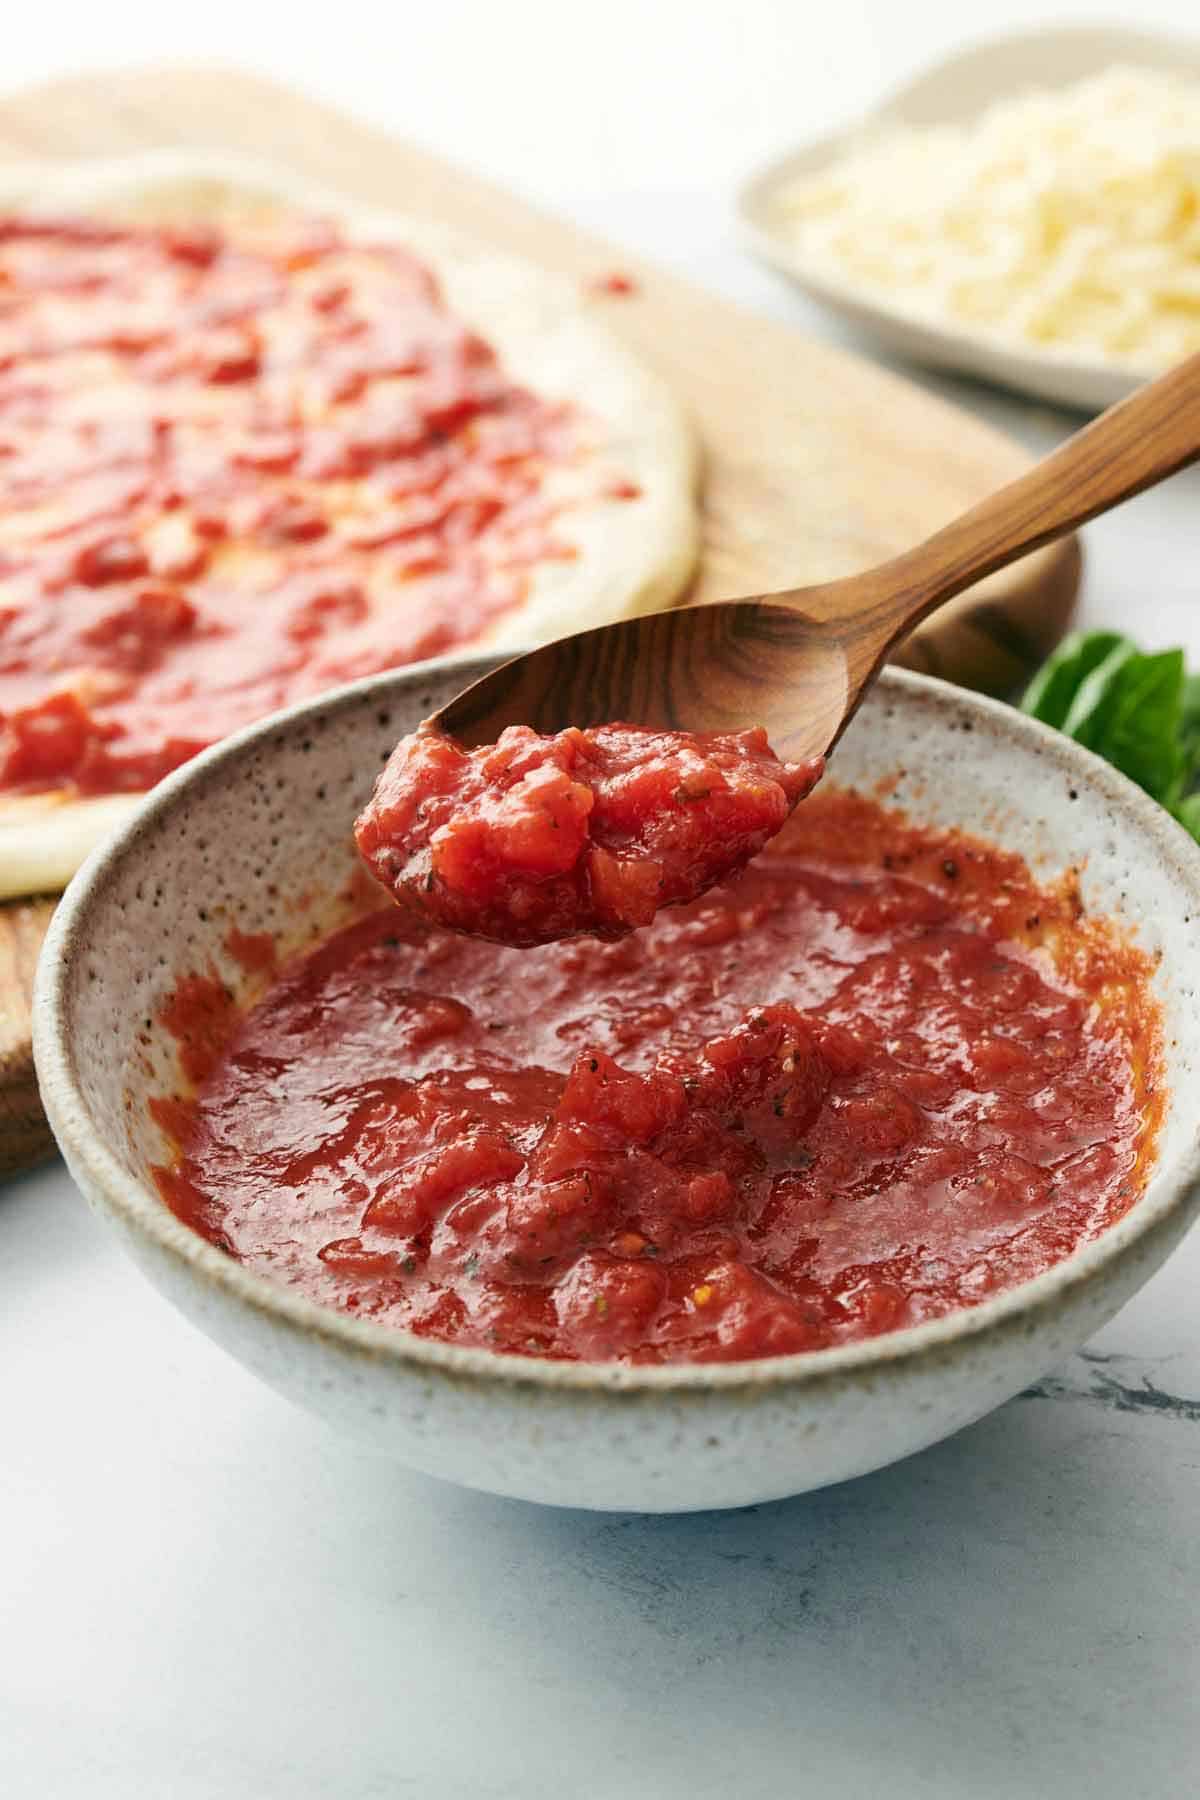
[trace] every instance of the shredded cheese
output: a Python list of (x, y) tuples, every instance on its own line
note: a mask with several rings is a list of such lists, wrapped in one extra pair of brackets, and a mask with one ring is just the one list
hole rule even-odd
[(969, 126), (885, 131), (866, 138), (818, 173), (799, 179), (780, 196), (780, 224), (806, 260), (918, 317), (1028, 346), (1094, 355), (1141, 370), (1159, 369), (1200, 348), (1200, 82), (1146, 70), (1115, 68), (1072, 87), (1028, 93), (997, 104)]

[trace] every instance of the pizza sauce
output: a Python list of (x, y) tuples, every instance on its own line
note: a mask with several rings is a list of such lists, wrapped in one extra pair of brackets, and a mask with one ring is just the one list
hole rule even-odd
[(247, 1011), (211, 972), (181, 980), (162, 1015), (179, 1040), (190, 1092), (151, 1103), (178, 1154), (156, 1177), (176, 1215), (248, 1267), (351, 1315), (462, 1344), (558, 1358), (650, 1363), (771, 1356), (858, 1340), (971, 1306), (1044, 1270), (1119, 1219), (1141, 1190), (1157, 1121), (1157, 1025), (1145, 958), (1102, 922), (1083, 918), (1076, 888), (1041, 888), (1017, 857), (959, 835), (917, 828), (863, 796), (821, 788), (737, 878), (614, 943), (582, 938), (517, 951), (439, 929), (411, 909), (365, 914), (269, 977)]
[(523, 600), (538, 564), (575, 555), (559, 516), (577, 500), (636, 498), (637, 487), (587, 476), (583, 424), (567, 407), (538, 398), (509, 379), (488, 344), (449, 312), (429, 271), (397, 245), (350, 242), (331, 226), (293, 221), (222, 232), (0, 218), (0, 792), (69, 786), (84, 794), (143, 789), (220, 736), (306, 694), (468, 643)]
[(365, 863), (399, 902), (448, 927), (517, 947), (585, 933), (612, 940), (650, 922), (659, 908), (691, 900), (750, 861), (819, 778), (824, 762), (785, 765), (775, 757), (762, 730), (700, 735), (613, 724), (540, 736), (525, 726), (508, 727), (496, 744), (468, 752), (430, 724), (398, 744), (354, 830)]

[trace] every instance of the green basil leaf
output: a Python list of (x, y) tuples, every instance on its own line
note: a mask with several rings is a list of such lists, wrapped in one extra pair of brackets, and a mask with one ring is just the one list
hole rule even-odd
[(1173, 809), (1175, 817), (1194, 838), (1200, 841), (1200, 794), (1194, 794), (1185, 798)]
[(1180, 792), (1184, 766), (1179, 737), (1185, 668), (1182, 649), (1143, 655), (1127, 644), (1113, 650), (1081, 683), (1061, 729), (1109, 761), (1154, 797), (1170, 805)]
[(1116, 632), (1074, 632), (1066, 638), (1032, 679), (1020, 703), (1023, 711), (1056, 728), (1062, 729), (1075, 697), (1084, 680), (1117, 649), (1123, 646), (1135, 649), (1129, 640)]
[(1184, 786), (1191, 786), (1200, 770), (1200, 674), (1194, 674), (1185, 679), (1182, 689), (1179, 732), (1181, 753), (1184, 765)]
[(1096, 740), (1102, 736), (1108, 721), (1116, 708), (1124, 671), (1130, 666), (1141, 662), (1143, 654), (1130, 640), (1122, 639), (1080, 682), (1060, 727), (1063, 732), (1102, 754)]

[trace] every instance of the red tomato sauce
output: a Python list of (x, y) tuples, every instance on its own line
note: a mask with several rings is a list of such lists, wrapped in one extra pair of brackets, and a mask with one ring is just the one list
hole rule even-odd
[(649, 923), (659, 908), (689, 901), (749, 863), (821, 776), (823, 760), (791, 766), (777, 760), (762, 730), (700, 735), (615, 724), (542, 736), (523, 726), (508, 727), (495, 744), (468, 752), (431, 725), (402, 740), (379, 777), (373, 797), (356, 822), (355, 837), (366, 864), (398, 902), (449, 928), (516, 947), (546, 943), (584, 933), (611, 940)]
[(608, 296), (627, 297), (638, 292), (638, 285), (635, 279), (627, 273), (616, 270), (595, 277), (592, 285), (595, 292)]
[(615, 944), (582, 939), (519, 951), (448, 933), (394, 907), (364, 916), (284, 968), (248, 1012), (210, 975), (182, 981), (166, 1011), (195, 1092), (152, 1105), (180, 1152), (157, 1180), (177, 1216), (250, 1267), (342, 1311), (435, 1338), (524, 1354), (646, 1363), (762, 1357), (856, 1341), (971, 1306), (1044, 1270), (1119, 1219), (1142, 1188), (1158, 1118), (1158, 1029), (1147, 960), (1103, 922), (1082, 917), (1076, 889), (1038, 887), (1018, 858), (962, 837), (923, 830), (853, 793), (820, 790), (737, 879)]
[[(576, 554), (557, 530), (565, 500), (550, 498), (545, 474), (581, 452), (581, 420), (511, 382), (488, 345), (446, 309), (433, 276), (403, 248), (348, 243), (333, 227), (296, 222), (252, 235), (0, 219), (0, 791), (72, 785), (81, 793), (142, 790), (218, 737), (306, 694), (468, 643), (524, 598), (536, 565)], [(597, 495), (621, 497), (617, 471), (597, 472)]]

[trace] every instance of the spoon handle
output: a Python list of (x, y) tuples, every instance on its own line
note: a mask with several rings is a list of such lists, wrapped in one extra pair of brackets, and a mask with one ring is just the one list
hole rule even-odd
[(838, 612), (875, 643), (880, 655), (939, 605), (991, 573), (1200, 458), (1200, 355), (1194, 355), (1101, 415), (1022, 476), (983, 501), (912, 550), (863, 575), (829, 587), (830, 599), (841, 588)]

